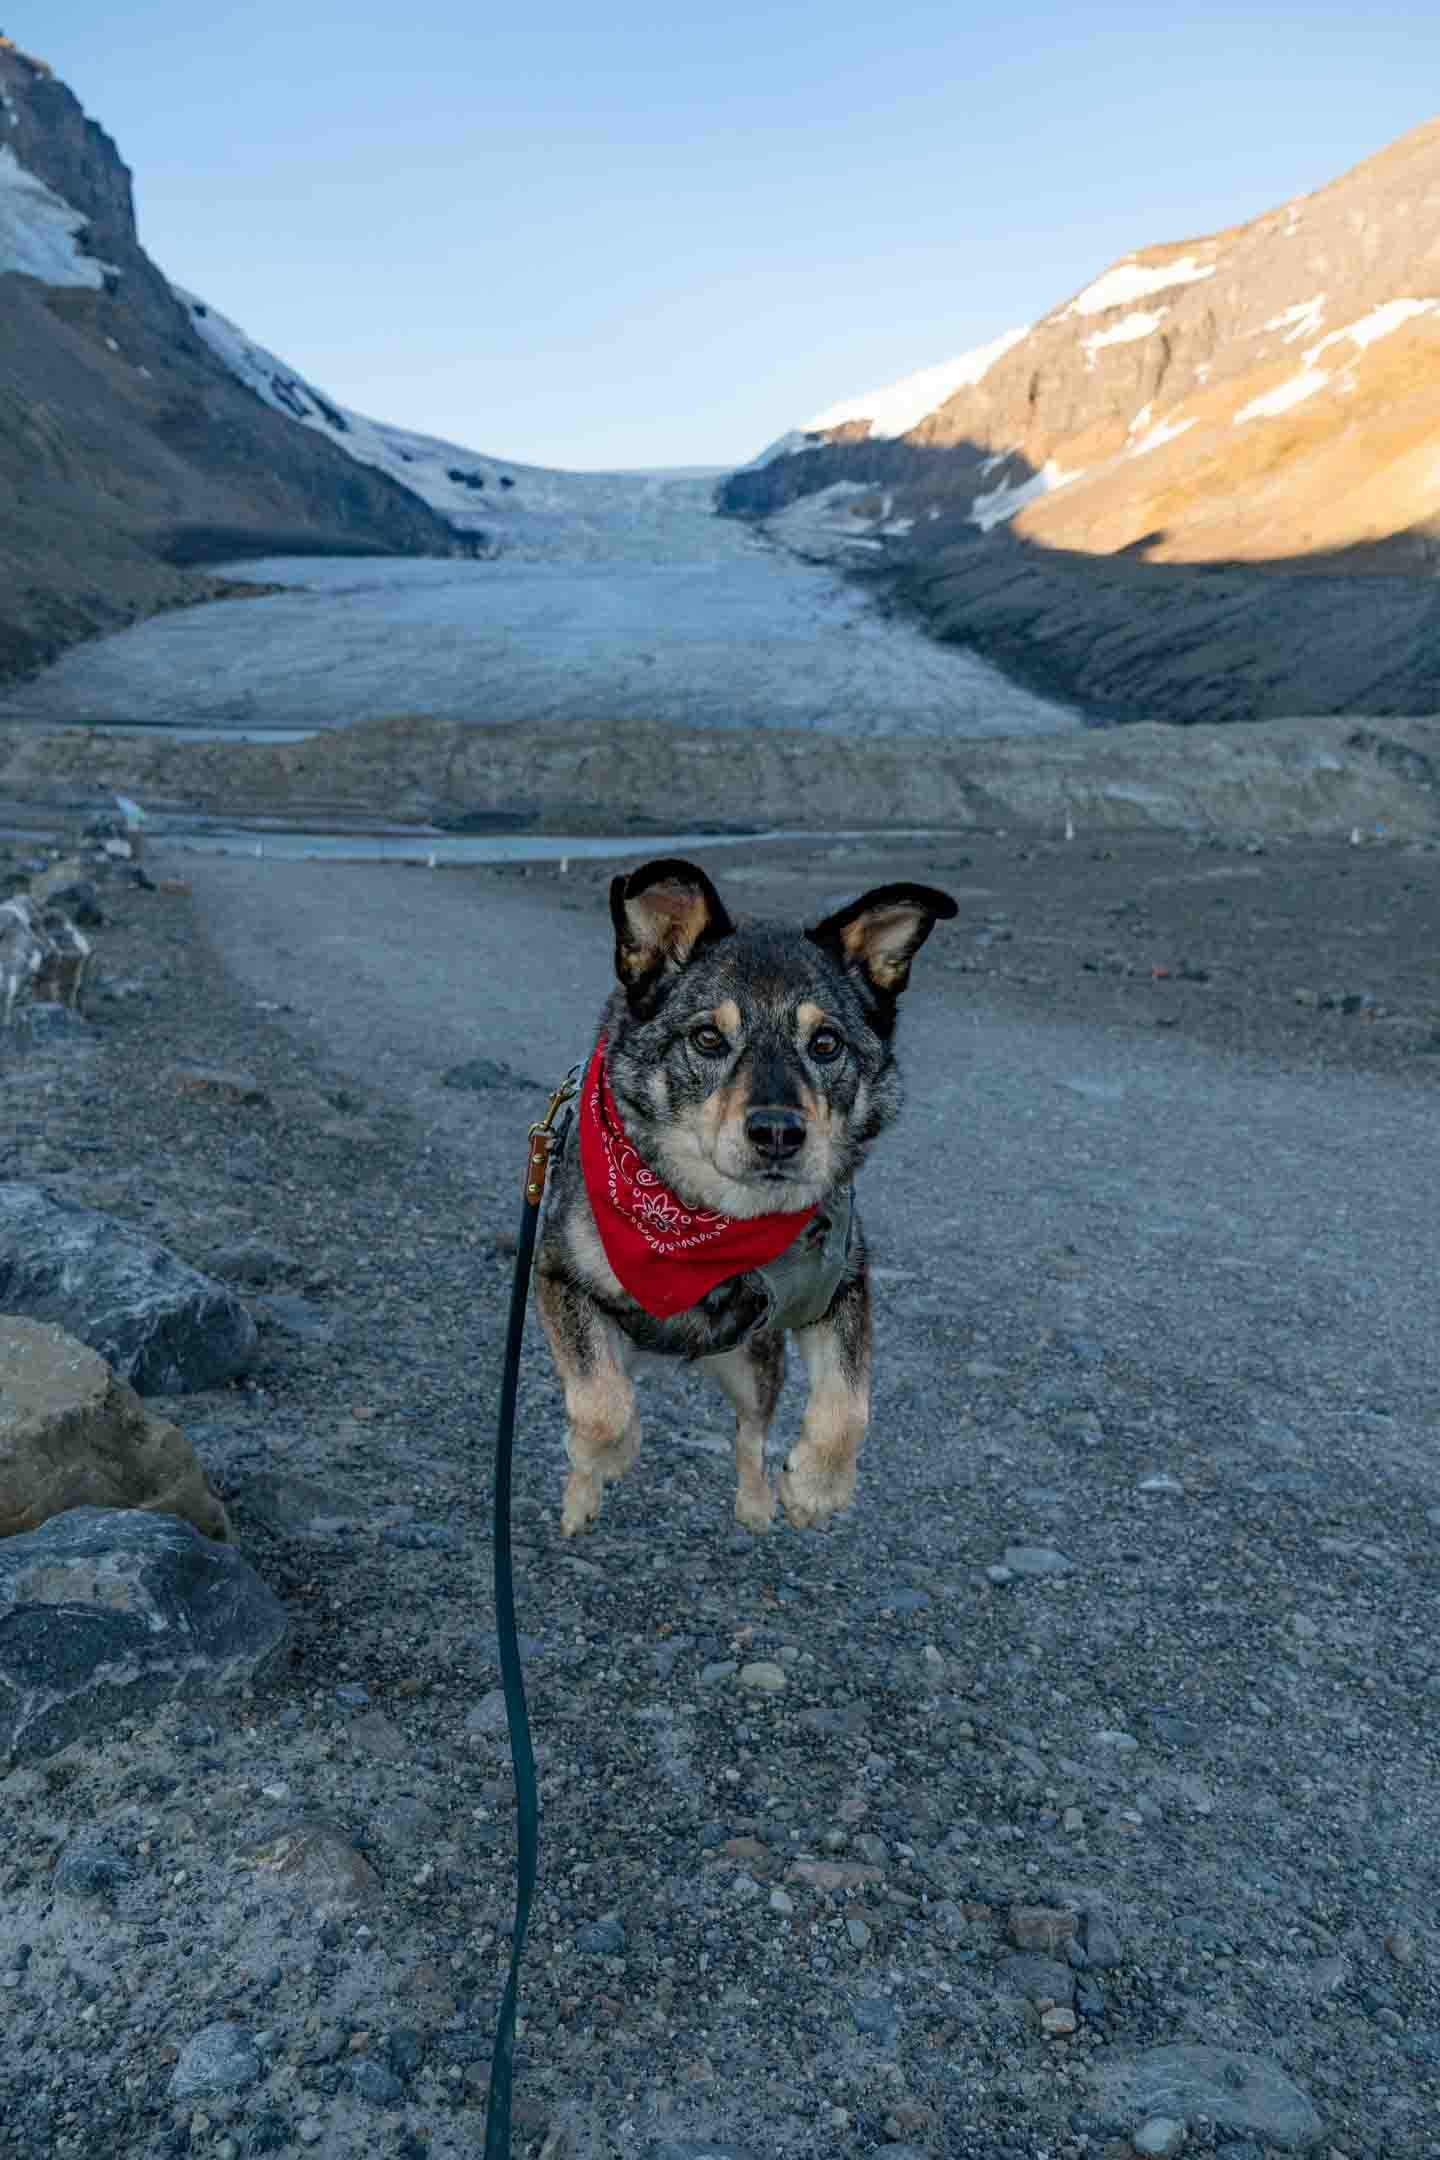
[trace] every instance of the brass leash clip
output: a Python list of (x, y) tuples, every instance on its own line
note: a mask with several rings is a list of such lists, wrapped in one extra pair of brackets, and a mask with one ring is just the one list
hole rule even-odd
[(544, 1117), (529, 1127), (529, 1145), (525, 1183), (525, 1200), (530, 1206), (538, 1208), (542, 1196), (551, 1155), (563, 1139), (569, 1123), (568, 1117), (558, 1133), (553, 1128), (561, 1108), (577, 1095), (580, 1069), (577, 1065), (552, 1095)]

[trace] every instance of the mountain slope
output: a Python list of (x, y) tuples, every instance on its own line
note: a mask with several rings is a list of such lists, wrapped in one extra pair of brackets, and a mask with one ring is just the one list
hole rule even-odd
[(474, 553), (478, 546), (384, 473), (365, 468), (267, 408), (217, 359), (138, 242), (128, 173), (114, 145), (42, 63), (0, 40), (0, 482), (7, 508), (0, 534), (0, 675), (42, 663), (74, 639), (118, 626), (144, 612), (206, 596), (216, 584), (186, 566), (207, 560), (277, 551)]
[[(883, 485), (892, 496), (884, 515), (946, 525), (927, 545), (953, 537), (952, 519), (983, 531), (1011, 521), (1022, 537), (1102, 556), (1132, 549), (1157, 562), (1285, 562), (1334, 569), (1337, 551), (1359, 550), (1347, 569), (1407, 569), (1431, 563), (1440, 533), (1440, 122), (1429, 122), (1324, 188), (1234, 229), (1129, 255), (1032, 327), (929, 373), (938, 393), (922, 415), (914, 409), (926, 375), (826, 410), (802, 430), (807, 444), (730, 483), (727, 507), (765, 509), (838, 483)], [(951, 460), (905, 458), (904, 451), (957, 452)], [(856, 522), (873, 528), (881, 511), (866, 504)]]
[[(722, 484), (719, 507), (756, 518), (800, 551), (873, 564), (941, 636), (971, 646), (1044, 694), (1076, 700), (1098, 717), (1214, 721), (1353, 711), (1392, 715), (1440, 710), (1440, 126), (1429, 122), (1320, 190), (1236, 228), (1128, 255), (1029, 329), (901, 383), (831, 407)], [(938, 400), (920, 417), (914, 407), (934, 384)]]

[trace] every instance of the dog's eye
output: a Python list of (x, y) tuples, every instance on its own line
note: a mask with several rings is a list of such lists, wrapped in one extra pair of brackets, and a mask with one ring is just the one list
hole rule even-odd
[(820, 1062), (832, 1061), (840, 1055), (844, 1048), (843, 1040), (834, 1029), (823, 1028), (816, 1031), (809, 1042), (809, 1055)]
[(716, 1026), (704, 1024), (693, 1031), (690, 1038), (691, 1044), (703, 1057), (716, 1058), (728, 1055), (729, 1044), (724, 1034)]

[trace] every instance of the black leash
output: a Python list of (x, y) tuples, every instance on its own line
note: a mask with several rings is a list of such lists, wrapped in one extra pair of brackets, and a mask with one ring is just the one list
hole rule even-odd
[(493, 1546), (496, 1631), (517, 1801), (517, 1889), (509, 1972), (499, 2012), (488, 2087), (484, 2160), (509, 2160), (515, 2024), (521, 1961), (537, 1877), (539, 1801), (515, 1616), (510, 1525), (512, 1453), (519, 1370), (527, 1309), (529, 1278), (546, 1175), (551, 1157), (563, 1144), (569, 1116), (557, 1134), (553, 1125), (558, 1112), (576, 1093), (575, 1074), (553, 1095), (544, 1119), (530, 1128), (523, 1209), (513, 1278), (496, 1443), (493, 1514)]

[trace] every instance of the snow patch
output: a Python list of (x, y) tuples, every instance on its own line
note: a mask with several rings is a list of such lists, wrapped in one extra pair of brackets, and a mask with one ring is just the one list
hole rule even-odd
[(815, 433), (802, 430), (790, 430), (771, 443), (754, 458), (735, 470), (746, 472), (761, 470), (780, 457), (798, 454), (806, 450), (821, 446)]
[(1326, 386), (1330, 379), (1328, 372), (1307, 370), (1271, 391), (1252, 400), (1234, 414), (1233, 424), (1238, 425), (1255, 418), (1276, 416), (1292, 408)]
[[(282, 359), (252, 340), (238, 325), (196, 295), (172, 285), (195, 330), (225, 367), (265, 403), (302, 425), (323, 434), (354, 459), (382, 471), (427, 504), (458, 531), (492, 531), (509, 526), (508, 543), (525, 548), (533, 542), (542, 553), (553, 541), (528, 514), (538, 512), (541, 522), (560, 516), (591, 528), (625, 504), (637, 516), (682, 474), (572, 473), (520, 464), (370, 418), (329, 398)], [(698, 486), (710, 469), (692, 476)]]
[(1316, 357), (1330, 345), (1346, 339), (1363, 349), (1402, 326), (1407, 321), (1435, 310), (1440, 301), (1434, 298), (1420, 299), (1404, 298), (1385, 303), (1351, 324), (1329, 334), (1303, 355), (1306, 368), (1313, 366)]
[(1309, 301), (1296, 304), (1267, 321), (1262, 327), (1266, 330), (1284, 329), (1287, 333), (1284, 342), (1293, 342), (1317, 327), (1322, 316), (1326, 295), (1321, 293)]
[(1197, 423), (1194, 416), (1182, 421), (1165, 420), (1158, 423), (1127, 449), (1125, 456), (1136, 457), (1143, 455), (1182, 435)]
[(1138, 430), (1142, 430), (1149, 424), (1153, 410), (1153, 401), (1149, 401), (1134, 417), (1127, 432), (1132, 435)]
[(1158, 327), (1167, 310), (1163, 308), (1153, 313), (1137, 312), (1126, 315), (1107, 329), (1093, 334), (1083, 341), (1087, 368), (1094, 368), (1096, 351), (1104, 347), (1146, 338)]
[(990, 492), (974, 497), (968, 520), (987, 533), (998, 523), (1006, 521), (1030, 503), (1073, 482), (1084, 475), (1081, 470), (1065, 474), (1051, 459), (1028, 480), (1018, 485), (1003, 484)]
[(1132, 261), (1121, 263), (1105, 273), (1067, 306), (1062, 315), (1096, 313), (1123, 306), (1174, 286), (1207, 278), (1215, 274), (1216, 264), (1201, 264), (1191, 255), (1166, 265), (1142, 265)]
[(840, 400), (806, 423), (804, 433), (818, 433), (849, 422), (868, 418), (871, 438), (903, 436), (963, 388), (976, 385), (1002, 356), (1028, 334), (1028, 325), (1008, 331), (986, 345), (865, 394)]
[(21, 164), (8, 145), (0, 146), (0, 273), (16, 272), (52, 286), (101, 289), (107, 274), (118, 275), (116, 267), (81, 252), (77, 237), (89, 221)]
[[(1403, 298), (1382, 304), (1354, 322), (1326, 335), (1302, 354), (1302, 373), (1248, 404), (1234, 414), (1235, 424), (1259, 417), (1270, 417), (1288, 410), (1332, 382), (1332, 374), (1315, 363), (1330, 347), (1347, 342), (1362, 352), (1412, 319), (1440, 308), (1440, 298)], [(1335, 385), (1342, 393), (1353, 393), (1356, 387), (1353, 358), (1341, 371)]]

